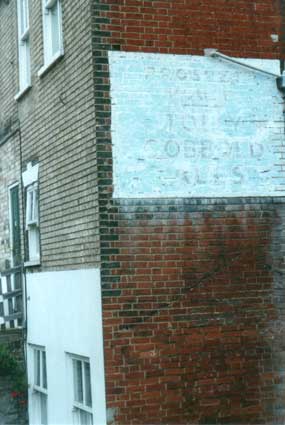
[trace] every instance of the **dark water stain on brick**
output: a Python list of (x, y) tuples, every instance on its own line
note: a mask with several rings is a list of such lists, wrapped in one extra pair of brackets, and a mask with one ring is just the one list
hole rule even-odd
[[(116, 372), (114, 377), (107, 379), (107, 393), (112, 394), (114, 406), (121, 406), (118, 410), (118, 423), (174, 423), (178, 424), (195, 423), (268, 423), (273, 420), (282, 418), (282, 412), (276, 403), (283, 390), (283, 376), (279, 369), (284, 366), (283, 347), (280, 334), (279, 343), (272, 344), (284, 319), (280, 311), (281, 298), (275, 294), (275, 282), (281, 282), (276, 265), (281, 259), (275, 247), (282, 242), (282, 235), (274, 230), (284, 215), (278, 213), (278, 207), (268, 206), (267, 214), (260, 214), (259, 206), (252, 206), (249, 211), (225, 212), (217, 216), (201, 207), (199, 225), (194, 225), (190, 215), (177, 219), (177, 214), (166, 221), (156, 214), (148, 226), (140, 224), (141, 217), (133, 215), (133, 227), (126, 240), (120, 238), (127, 233), (119, 223), (117, 247), (120, 266), (116, 272), (120, 279), (120, 297), (109, 304), (108, 312), (113, 314), (112, 337), (106, 346), (106, 367)], [(123, 274), (125, 270), (132, 270), (132, 273)], [(122, 389), (114, 394), (115, 387)], [(105, 322), (108, 326), (108, 316)], [(274, 352), (277, 348), (277, 358)]]

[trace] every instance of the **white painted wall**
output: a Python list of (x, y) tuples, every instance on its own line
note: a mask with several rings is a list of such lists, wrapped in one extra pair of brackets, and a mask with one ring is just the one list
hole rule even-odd
[[(112, 117), (112, 134), (114, 165), (114, 197), (179, 197), (278, 196), (284, 194), (285, 174), (284, 160), (285, 156), (283, 109), (282, 98), (274, 78), (219, 59), (199, 56), (189, 56), (137, 53), (109, 52), (111, 81)], [(256, 66), (280, 74), (279, 60), (243, 60)]]
[[(73, 424), (72, 411), (73, 390), (69, 360), (67, 353), (80, 355), (90, 358), (92, 381), (92, 390), (94, 425), (102, 425), (106, 424), (103, 349), (100, 274), (99, 269), (70, 271), (27, 274), (28, 318), (28, 343), (46, 347), (47, 365), (48, 395), (48, 412), (49, 424), (56, 425)], [(32, 349), (28, 348), (28, 371), (31, 385), (33, 376), (33, 362)], [(29, 407), (30, 413), (30, 423), (35, 425), (32, 391), (30, 387)]]

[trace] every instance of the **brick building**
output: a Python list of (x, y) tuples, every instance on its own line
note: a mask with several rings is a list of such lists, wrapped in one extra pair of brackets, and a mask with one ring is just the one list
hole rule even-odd
[[(1, 92), (1, 145), (0, 149), (1, 167), (1, 284), (3, 294), (0, 299), (2, 312), (1, 322), (4, 328), (18, 328), (20, 337), (25, 336), (29, 389), (29, 423), (91, 423), (94, 409), (94, 423), (105, 423), (105, 402), (99, 257), (98, 195), (95, 132), (95, 113), (91, 25), (89, 1), (81, 1), (75, 10), (71, 2), (50, 1), (46, 2), (19, 0), (4, 1), (0, 0), (1, 52), (0, 66)], [(84, 390), (80, 387), (81, 379), (85, 383)], [(77, 383), (73, 390), (72, 379)], [(21, 293), (25, 300), (21, 304)]]
[[(0, 82), (1, 104), (0, 109), (1, 206), (1, 269), (3, 280), (21, 270), (25, 289), (27, 328), (27, 358), (30, 387), (29, 411), (31, 423), (157, 424), (222, 423), (283, 423), (285, 419), (284, 282), (284, 143), (283, 92), (277, 88), (276, 80), (284, 68), (284, 5), (282, 0), (203, 0), (82, 0), (75, 5), (65, 0), (9, 0), (0, 2)], [(3, 315), (7, 326), (22, 326), (14, 295), (11, 315)], [(238, 63), (229, 61), (228, 57), (240, 58)]]

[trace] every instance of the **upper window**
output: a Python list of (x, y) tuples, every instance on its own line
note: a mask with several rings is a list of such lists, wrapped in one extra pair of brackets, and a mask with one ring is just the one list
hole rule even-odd
[(44, 43), (44, 68), (45, 68), (55, 61), (59, 57), (63, 54), (62, 26), (61, 4), (60, 0), (43, 0), (43, 21)]
[(38, 226), (38, 192), (37, 183), (28, 186), (27, 189), (27, 196), (26, 217), (26, 227), (28, 231), (29, 226), (33, 225)]
[(73, 406), (74, 418), (74, 423), (79, 425), (83, 424), (90, 425), (93, 425), (92, 404), (91, 383), (90, 364), (88, 359), (79, 357), (72, 357), (73, 372), (74, 394)]
[(33, 184), (28, 186), (26, 190), (26, 229), (28, 237), (28, 245), (29, 261), (34, 262), (34, 261), (38, 262), (40, 259), (40, 238), (38, 216), (38, 207), (39, 209), (38, 200), (38, 187), (37, 182)]
[(28, 0), (17, 0), (18, 20), (18, 44), (19, 66), (19, 83), (20, 93), (26, 90), (31, 85), (30, 64), (30, 39), (29, 16), (29, 7)]
[(27, 238), (28, 250), (27, 248), (28, 256), (28, 262), (25, 263), (25, 265), (35, 265), (40, 263), (40, 239), (39, 216), (39, 207), (38, 184), (38, 165), (33, 166), (30, 162), (27, 166), (27, 170), (22, 174), (23, 180), (23, 185), (25, 189), (26, 201), (25, 222), (26, 226)]

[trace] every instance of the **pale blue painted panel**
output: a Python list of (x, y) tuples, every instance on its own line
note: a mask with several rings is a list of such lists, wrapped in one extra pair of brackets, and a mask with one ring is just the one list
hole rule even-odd
[[(285, 189), (285, 152), (282, 98), (277, 89), (275, 79), (217, 59), (195, 56), (185, 56), (133, 53), (109, 52), (111, 80), (112, 117), (112, 134), (114, 165), (114, 197), (176, 197), (201, 196), (205, 197), (246, 196), (282, 196)], [(279, 73), (279, 62), (272, 60), (252, 60), (246, 60), (264, 69)]]

